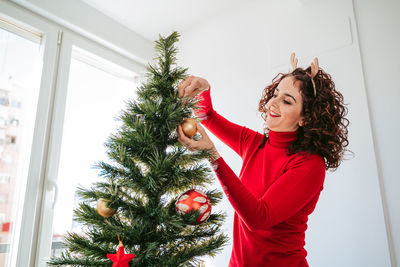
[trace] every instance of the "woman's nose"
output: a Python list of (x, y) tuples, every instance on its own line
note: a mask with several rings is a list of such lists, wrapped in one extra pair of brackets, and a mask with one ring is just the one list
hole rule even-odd
[(277, 107), (278, 105), (277, 98), (273, 98), (272, 100), (271, 98), (270, 105), (270, 106)]

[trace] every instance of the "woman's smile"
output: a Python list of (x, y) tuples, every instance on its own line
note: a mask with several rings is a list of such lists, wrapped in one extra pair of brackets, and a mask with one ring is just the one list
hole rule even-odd
[(280, 115), (272, 111), (270, 111), (269, 114), (271, 117), (280, 117)]

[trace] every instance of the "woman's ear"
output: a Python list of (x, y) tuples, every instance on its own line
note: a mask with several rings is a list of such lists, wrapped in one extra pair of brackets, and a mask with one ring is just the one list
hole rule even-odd
[(304, 118), (302, 118), (299, 122), (299, 126), (302, 127), (304, 124)]

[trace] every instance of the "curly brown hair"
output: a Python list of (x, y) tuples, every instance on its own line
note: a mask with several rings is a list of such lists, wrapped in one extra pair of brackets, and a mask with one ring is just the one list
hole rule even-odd
[[(264, 89), (262, 99), (260, 100), (258, 109), (261, 113), (262, 118), (265, 120), (267, 115), (267, 109), (266, 105), (273, 96), (275, 89), (284, 77), (294, 77), (299, 83), (300, 93), (303, 99), (302, 117), (304, 115), (304, 124), (297, 129), (297, 138), (288, 148), (288, 154), (303, 153), (315, 153), (320, 155), (324, 158), (326, 169), (336, 170), (343, 159), (344, 154), (348, 145), (348, 141), (347, 137), (348, 133), (347, 127), (350, 121), (345, 117), (348, 112), (343, 100), (343, 95), (335, 89), (335, 84), (330, 75), (320, 68), (317, 74), (314, 78), (316, 89), (316, 95), (314, 98), (314, 91), (310, 76), (311, 70), (311, 66), (306, 69), (298, 68), (287, 74), (280, 73), (272, 80), (272, 84), (268, 86)], [(268, 137), (269, 129), (266, 126), (266, 135), (264, 143)]]

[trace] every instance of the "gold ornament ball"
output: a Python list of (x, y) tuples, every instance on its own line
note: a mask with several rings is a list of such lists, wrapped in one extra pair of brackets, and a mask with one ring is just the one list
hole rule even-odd
[(101, 198), (97, 201), (97, 204), (96, 209), (98, 213), (102, 216), (107, 218), (113, 216), (116, 212), (116, 210), (107, 207), (107, 202), (108, 204), (109, 200)]
[(190, 138), (196, 134), (197, 130), (197, 123), (195, 119), (191, 118), (186, 118), (181, 125), (182, 127), (182, 129), (185, 135)]

